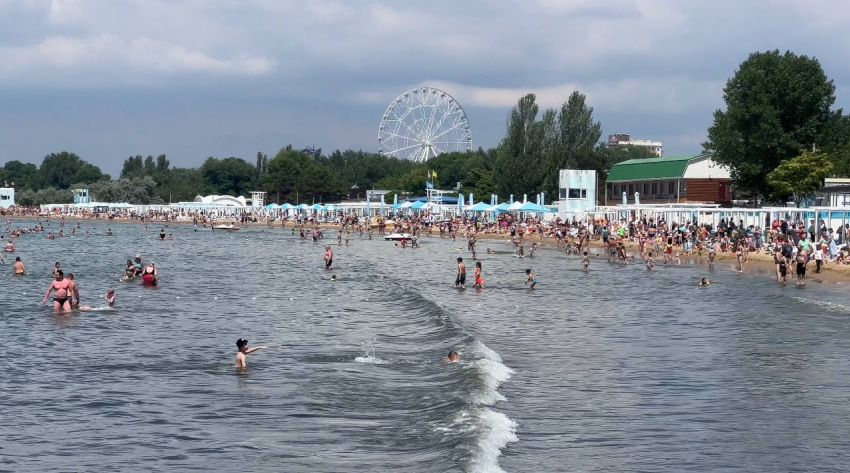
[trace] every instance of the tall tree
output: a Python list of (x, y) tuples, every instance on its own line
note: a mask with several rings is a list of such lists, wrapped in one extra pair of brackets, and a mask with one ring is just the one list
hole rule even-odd
[(817, 59), (776, 50), (750, 54), (724, 88), (725, 109), (714, 112), (714, 124), (708, 129), (708, 141), (702, 145), (706, 151), (714, 153), (715, 160), (730, 167), (735, 184), (741, 189), (752, 192), (756, 197), (769, 195), (771, 188), (767, 180), (768, 173), (784, 162), (798, 155), (802, 149), (810, 149), (841, 113), (829, 110), (835, 100), (833, 82), (828, 79)]
[(37, 180), (40, 188), (54, 187), (60, 189), (68, 189), (71, 184), (80, 182), (89, 183), (104, 179), (109, 179), (108, 175), (103, 174), (99, 168), (83, 160), (74, 153), (66, 152), (52, 153), (45, 157), (39, 169)]
[(558, 187), (559, 169), (594, 169), (593, 165), (599, 162), (594, 155), (594, 148), (599, 143), (602, 133), (601, 123), (593, 120), (593, 108), (586, 105), (586, 96), (575, 90), (562, 106), (558, 118), (558, 131), (556, 151), (549, 164), (545, 189), (548, 195), (555, 196)]
[(540, 167), (540, 157), (542, 145), (543, 128), (536, 120), (539, 109), (534, 94), (526, 94), (509, 113), (506, 135), (499, 147), (499, 151), (495, 167), (496, 183), (501, 195), (515, 194), (517, 197), (528, 190), (539, 188), (542, 179), (538, 179)]
[(218, 194), (238, 195), (245, 195), (252, 189), (250, 189), (254, 175), (254, 168), (251, 164), (240, 158), (230, 157), (220, 160), (211, 156), (205, 161), (201, 167), (205, 180), (210, 189)]

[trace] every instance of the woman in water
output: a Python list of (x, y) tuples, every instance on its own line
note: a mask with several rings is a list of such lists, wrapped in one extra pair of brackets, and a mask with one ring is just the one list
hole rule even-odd
[(484, 288), (483, 284), (483, 280), (481, 274), (482, 270), (482, 266), (481, 262), (476, 262), (475, 269), (475, 281), (473, 287), (481, 288), (483, 289)]
[(46, 304), (49, 296), (52, 291), (55, 291), (53, 296), (54, 304), (53, 304), (55, 312), (67, 311), (71, 310), (70, 296), (69, 292), (70, 282), (64, 279), (64, 275), (63, 271), (57, 269), (55, 273), (55, 280), (51, 282), (51, 283), (43, 298), (43, 304)]
[(142, 272), (143, 285), (150, 286), (156, 286), (158, 282), (158, 275), (157, 271), (155, 267), (155, 263), (152, 262), (145, 266)]

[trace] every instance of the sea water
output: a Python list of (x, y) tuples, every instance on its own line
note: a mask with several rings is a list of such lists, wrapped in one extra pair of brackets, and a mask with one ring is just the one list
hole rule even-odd
[[(173, 241), (158, 240), (159, 224), (144, 233), (141, 225), (84, 221), (76, 236), (48, 240), (42, 235), (23, 235), (16, 243), (18, 249), (0, 269), (0, 332), (6, 345), (0, 394), (0, 471), (305, 471), (493, 472), (504, 471), (844, 471), (848, 458), (844, 446), (850, 433), (849, 298), (840, 286), (779, 287), (768, 277), (693, 266), (658, 266), (650, 273), (640, 264), (615, 266), (595, 257), (586, 275), (579, 260), (547, 246), (525, 259), (511, 258), (511, 243), (480, 239), (478, 248), (486, 289), (453, 289), (457, 256), (464, 256), (471, 277), (474, 262), (462, 243), (422, 237), (420, 249), (394, 247), (394, 243), (353, 237), (348, 248), (328, 239), (335, 252), (333, 271), (324, 270), (322, 247), (280, 228), (250, 227), (231, 234), (172, 224)], [(56, 261), (77, 277), (83, 304), (101, 308), (107, 288), (116, 289), (116, 309), (57, 315), (40, 303)], [(156, 289), (118, 281), (126, 260), (138, 254), (157, 265), (161, 283)], [(269, 347), (248, 356), (247, 370), (233, 369), (236, 338)], [(31, 275), (11, 277), (13, 255), (21, 256)], [(525, 285), (525, 269), (533, 269), (539, 282), (533, 291)], [(443, 363), (449, 349), (461, 353), (458, 363)], [(718, 284), (697, 288), (701, 276)], [(34, 226), (34, 221), (16, 220), (12, 226)], [(116, 236), (103, 236), (109, 226)]]

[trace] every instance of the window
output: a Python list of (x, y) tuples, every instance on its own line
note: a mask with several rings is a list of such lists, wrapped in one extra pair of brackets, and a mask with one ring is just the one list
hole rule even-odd
[(644, 183), (643, 186), (643, 194), (645, 195), (649, 193), (649, 185), (648, 183)]
[(572, 188), (568, 190), (568, 198), (571, 199), (577, 199), (581, 198), (581, 194), (580, 189), (572, 189)]
[(0, 200), (10, 200), (10, 197), (7, 195), (0, 195)]
[(675, 193), (675, 189), (674, 184), (676, 184), (672, 181), (668, 183), (668, 194), (670, 195), (674, 195)]
[(561, 199), (565, 199), (567, 196), (567, 189), (565, 188), (560, 188), (559, 191), (559, 198)]
[(585, 189), (581, 189), (581, 197), (582, 199), (586, 199), (587, 197), (587, 190)]
[(615, 184), (613, 187), (613, 193), (616, 197), (616, 194), (618, 194), (618, 190), (619, 186)]
[(630, 195), (634, 193), (634, 186), (633, 184), (629, 184), (628, 187), (628, 194)]
[(651, 189), (652, 189), (651, 193), (653, 196), (658, 194), (658, 188), (657, 183), (653, 182), (652, 185)]

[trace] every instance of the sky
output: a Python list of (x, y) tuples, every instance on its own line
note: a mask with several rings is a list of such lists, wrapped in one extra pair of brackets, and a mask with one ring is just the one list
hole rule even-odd
[(454, 96), (467, 112), (475, 147), (494, 147), (504, 135), (508, 111), (524, 93), (536, 93), (541, 107), (559, 107), (575, 89), (585, 94), (606, 134), (627, 131), (636, 139), (663, 140), (666, 156), (699, 152), (714, 110), (723, 107), (723, 85), (750, 52), (777, 49), (817, 57), (837, 88), (836, 107), (850, 108), (850, 34), (846, 34), (850, 4), (838, 1), (642, 0), (348, 0), (0, 0), (0, 164), (12, 159), (38, 163), (50, 152), (71, 151), (116, 176), (127, 156), (167, 154), (173, 166), (199, 166), (207, 156), (238, 156), (253, 162), (259, 150), (272, 156), (283, 146), (377, 151), (378, 125), (387, 106), (398, 95), (415, 87), (436, 86)]

